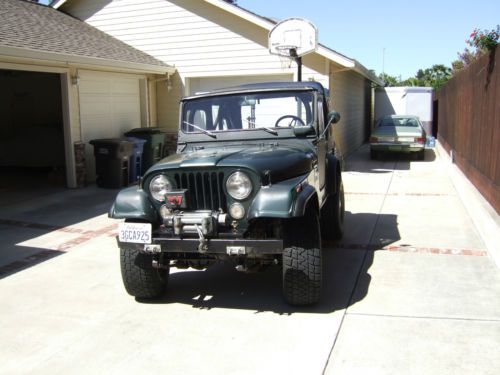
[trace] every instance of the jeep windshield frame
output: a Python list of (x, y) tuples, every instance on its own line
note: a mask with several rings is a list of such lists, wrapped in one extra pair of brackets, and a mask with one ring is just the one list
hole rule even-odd
[(197, 142), (221, 140), (243, 140), (273, 138), (295, 138), (294, 127), (298, 126), (313, 127), (317, 131), (317, 106), (318, 94), (316, 90), (310, 87), (298, 88), (229, 92), (218, 92), (198, 95), (183, 99), (181, 103), (179, 135), (179, 142)]

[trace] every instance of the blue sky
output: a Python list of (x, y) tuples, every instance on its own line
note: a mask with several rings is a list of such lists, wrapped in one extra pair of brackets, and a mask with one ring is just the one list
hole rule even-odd
[(445, 0), (392, 1), (388, 0), (369, 1), (365, 0), (348, 1), (316, 0), (303, 1), (297, 0), (280, 1), (264, 0), (238, 0), (237, 5), (261, 15), (280, 20), (291, 17), (303, 17), (315, 24), (319, 31), (319, 41), (324, 45), (357, 60), (369, 69), (374, 69), (378, 74), (382, 71), (383, 51), (385, 47), (385, 58), (384, 71), (388, 74), (404, 79), (415, 75), (418, 69), (430, 67), (435, 64), (442, 64), (450, 66), (452, 61), (457, 59), (457, 52), (461, 52), (467, 46), (465, 42), (474, 28), (493, 29), (500, 23), (500, 1), (496, 0), (453, 1)]

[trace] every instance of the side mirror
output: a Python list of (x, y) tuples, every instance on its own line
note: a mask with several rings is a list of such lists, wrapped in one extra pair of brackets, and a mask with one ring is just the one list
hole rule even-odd
[(305, 136), (315, 134), (315, 130), (313, 126), (295, 126), (294, 128), (293, 126), (294, 135), (297, 136)]
[(334, 110), (328, 113), (328, 119), (327, 126), (331, 124), (333, 124), (337, 123), (340, 119), (341, 116), (340, 115), (337, 111)]
[(321, 138), (325, 137), (325, 135), (327, 132), (330, 126), (331, 125), (337, 123), (340, 119), (340, 114), (336, 111), (334, 110), (328, 113), (327, 122), (324, 130), (320, 137)]

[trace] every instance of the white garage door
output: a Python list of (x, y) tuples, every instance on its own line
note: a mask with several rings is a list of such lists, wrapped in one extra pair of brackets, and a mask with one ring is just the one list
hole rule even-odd
[(205, 92), (221, 88), (237, 86), (243, 84), (267, 82), (273, 81), (274, 82), (293, 81), (293, 75), (285, 74), (280, 75), (272, 75), (250, 76), (239, 76), (217, 77), (212, 77), (190, 78), (189, 81), (189, 94), (193, 95), (197, 93)]
[(93, 154), (93, 146), (87, 143), (91, 140), (97, 139), (121, 137), (128, 130), (141, 126), (141, 109), (140, 82), (141, 76), (131, 75), (123, 75), (93, 72), (85, 72), (79, 71), (80, 80), (79, 85), (80, 114), (82, 141), (87, 142), (86, 153), (87, 181), (95, 181), (95, 162)]

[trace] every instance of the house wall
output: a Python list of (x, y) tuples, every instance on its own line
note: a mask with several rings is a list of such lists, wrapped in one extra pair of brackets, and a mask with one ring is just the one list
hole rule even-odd
[(331, 107), (340, 113), (341, 117), (336, 129), (337, 141), (337, 146), (344, 157), (355, 150), (365, 142), (367, 135), (367, 130), (370, 126), (371, 110), (372, 103), (371, 98), (371, 90), (369, 82), (361, 76), (351, 71), (340, 71), (336, 72), (333, 66), (330, 75), (331, 79), (330, 92)]
[[(178, 73), (171, 78), (172, 89), (168, 92), (164, 82), (157, 82), (157, 124), (166, 131), (175, 132), (177, 128), (179, 99), (184, 95), (189, 93), (189, 77), (239, 76), (262, 76), (271, 80), (274, 74), (296, 74), (296, 64), (283, 64), (279, 57), (270, 55), (268, 51), (268, 31), (254, 24), (200, 0), (140, 0), (96, 0), (91, 2), (87, 1), (68, 1), (61, 9), (138, 49), (176, 67)], [(303, 80), (313, 79), (322, 83), (325, 87), (329, 87), (328, 65), (324, 57), (316, 54), (311, 54), (303, 58)]]

